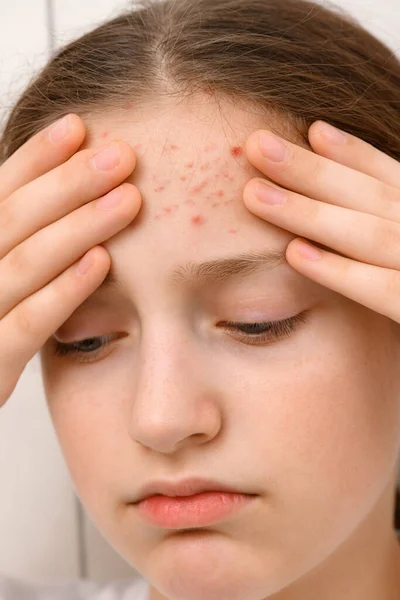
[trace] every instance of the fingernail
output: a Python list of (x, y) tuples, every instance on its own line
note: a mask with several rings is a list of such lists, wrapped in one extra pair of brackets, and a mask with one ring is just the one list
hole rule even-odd
[(287, 159), (290, 155), (290, 150), (288, 146), (282, 141), (278, 138), (269, 134), (261, 133), (259, 141), (260, 149), (263, 156), (274, 162), (281, 162)]
[(66, 115), (55, 123), (51, 128), (49, 132), (49, 138), (54, 142), (58, 142), (65, 138), (68, 134), (71, 128), (71, 120), (70, 115)]
[(263, 182), (258, 182), (256, 189), (256, 194), (258, 199), (262, 202), (271, 205), (280, 205), (284, 203), (286, 198), (286, 194), (282, 191), (267, 184)]
[(103, 197), (96, 202), (96, 207), (102, 209), (108, 209), (113, 208), (119, 204), (122, 198), (123, 188), (124, 187), (120, 186), (113, 190)]
[(113, 169), (119, 164), (120, 158), (120, 151), (119, 144), (114, 142), (102, 149), (98, 152), (92, 157), (91, 161), (93, 165), (96, 170), (104, 171)]
[(329, 141), (334, 144), (343, 144), (347, 141), (348, 137), (345, 133), (338, 129), (324, 122), (323, 121), (319, 128), (319, 132)]

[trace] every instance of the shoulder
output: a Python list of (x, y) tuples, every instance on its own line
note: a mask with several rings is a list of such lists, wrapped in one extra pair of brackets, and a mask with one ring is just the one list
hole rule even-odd
[(101, 582), (81, 580), (75, 581), (66, 581), (58, 583), (46, 584), (31, 583), (13, 578), (4, 577), (0, 575), (0, 600), (148, 600), (150, 586), (148, 582), (141, 578), (119, 580), (110, 582)]

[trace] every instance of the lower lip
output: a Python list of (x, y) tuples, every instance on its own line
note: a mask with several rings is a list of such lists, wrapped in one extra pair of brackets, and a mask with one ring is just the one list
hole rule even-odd
[(200, 494), (184, 497), (171, 497), (160, 495), (150, 497), (138, 503), (137, 505), (139, 513), (151, 523), (158, 526), (175, 529), (190, 527), (197, 527), (210, 525), (230, 515), (251, 502), (256, 496), (236, 493), (216, 492), (205, 492)]

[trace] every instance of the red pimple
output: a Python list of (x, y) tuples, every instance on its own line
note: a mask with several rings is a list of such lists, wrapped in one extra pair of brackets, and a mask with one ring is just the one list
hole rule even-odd
[(164, 209), (163, 209), (166, 214), (170, 214), (172, 211), (171, 207), (167, 206), (168, 207), (164, 207)]
[(215, 195), (221, 197), (223, 197), (225, 195), (223, 190), (219, 189), (219, 191), (218, 189)]
[(204, 180), (204, 181), (197, 185), (193, 186), (190, 190), (190, 192), (197, 193), (199, 193), (207, 184), (208, 183), (207, 180)]
[(184, 182), (185, 180), (186, 182), (187, 178), (186, 176), (182, 176), (181, 175), (180, 180)]
[(129, 102), (127, 103), (122, 107), (126, 110), (128, 110), (132, 109), (134, 105), (133, 102)]
[(228, 233), (235, 234), (239, 231), (238, 230), (237, 228), (232, 228), (228, 230), (230, 232)]
[(101, 136), (103, 139), (110, 135), (110, 133), (106, 131), (104, 131)]
[(194, 167), (194, 163), (192, 162), (188, 163), (184, 166), (186, 166), (188, 168), (192, 169)]
[(179, 150), (179, 147), (176, 145), (170, 145), (170, 149), (173, 150)]
[(243, 148), (239, 146), (238, 146), (231, 148), (231, 152), (232, 156), (236, 157), (242, 155), (243, 151)]
[(198, 214), (196, 215), (195, 215), (191, 218), (191, 222), (196, 225), (200, 225), (204, 223), (204, 221), (205, 221), (203, 216), (199, 214)]

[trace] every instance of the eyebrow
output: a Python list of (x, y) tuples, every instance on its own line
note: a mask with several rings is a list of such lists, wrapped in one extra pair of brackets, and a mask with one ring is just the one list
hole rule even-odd
[[(251, 252), (220, 259), (215, 259), (200, 263), (190, 262), (175, 269), (168, 275), (168, 282), (172, 284), (207, 284), (220, 283), (238, 275), (247, 276), (259, 271), (270, 270), (284, 264), (288, 265), (286, 258), (286, 249), (281, 249), (266, 248), (268, 249), (255, 250)], [(111, 265), (110, 270), (102, 283), (95, 291), (93, 295), (100, 291), (104, 291), (112, 289), (118, 291), (122, 291), (122, 286)]]

